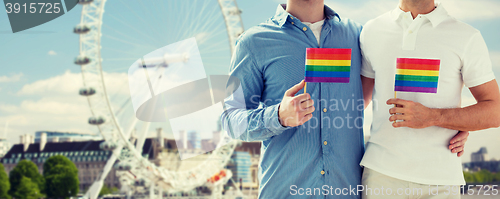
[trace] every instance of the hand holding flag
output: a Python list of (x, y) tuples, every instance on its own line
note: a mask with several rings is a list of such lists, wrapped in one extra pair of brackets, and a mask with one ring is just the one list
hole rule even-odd
[(437, 93), (440, 64), (440, 60), (434, 59), (398, 58), (395, 80), (395, 89), (394, 87), (395, 98), (387, 101), (388, 106), (392, 104), (396, 107), (389, 109), (389, 111), (392, 116), (388, 119), (394, 122), (393, 127), (400, 127), (423, 128), (435, 125), (432, 123), (439, 119), (439, 114), (438, 110), (431, 109), (417, 102), (399, 99), (396, 99), (397, 95), (397, 91), (406, 92), (429, 93)]
[(305, 85), (305, 81), (303, 79), (300, 83), (295, 85), (286, 91), (280, 104), (279, 107), (278, 117), (282, 126), (291, 127), (299, 126), (303, 124), (312, 118), (312, 113), (315, 110), (314, 103), (309, 94), (306, 93), (295, 96)]

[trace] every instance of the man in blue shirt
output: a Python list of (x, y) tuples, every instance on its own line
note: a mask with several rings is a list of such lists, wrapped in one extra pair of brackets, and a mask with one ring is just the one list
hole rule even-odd
[[(363, 125), (362, 121), (364, 108), (360, 77), (361, 57), (358, 39), (362, 27), (348, 19), (342, 19), (332, 10), (323, 4), (323, 0), (310, 1), (292, 0), (286, 5), (279, 5), (274, 17), (263, 23), (246, 31), (237, 41), (235, 53), (231, 62), (231, 76), (240, 79), (243, 96), (226, 99), (224, 112), (222, 119), (225, 128), (233, 138), (245, 141), (262, 141), (261, 163), (259, 167), (260, 187), (259, 198), (282, 198), (297, 195), (317, 197), (325, 194), (330, 196), (343, 195), (348, 198), (359, 198), (352, 189), (361, 183), (362, 168), (358, 165), (364, 153)], [(307, 83), (307, 94), (303, 94), (305, 62), (306, 48), (352, 48), (352, 56), (350, 82), (341, 84), (331, 83)], [(324, 24), (319, 29), (321, 33), (318, 39), (306, 22), (312, 23), (324, 20)]]

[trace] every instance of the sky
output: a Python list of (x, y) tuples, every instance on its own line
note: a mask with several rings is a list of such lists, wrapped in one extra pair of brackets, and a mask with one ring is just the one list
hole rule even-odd
[[(71, 29), (80, 22), (81, 7), (77, 5), (75, 9), (52, 21), (29, 30), (13, 34), (6, 13), (0, 13), (0, 118), (0, 133), (13, 143), (18, 143), (20, 135), (44, 130), (98, 133), (97, 127), (88, 125), (87, 120), (91, 113), (86, 99), (78, 95), (78, 90), (83, 86), (80, 67), (72, 63), (79, 52), (79, 38)], [(125, 110), (120, 118), (122, 127), (130, 122), (133, 113), (130, 106), (123, 106), (130, 97), (127, 81), (127, 69), (139, 57), (161, 47), (183, 39), (194, 37), (200, 42), (199, 47), (208, 74), (226, 74), (230, 54), (225, 27), (216, 1), (173, 0), (155, 1), (149, 7), (146, 2), (109, 0), (106, 5), (103, 23), (102, 40), (102, 52), (105, 81), (114, 110)], [(490, 51), (490, 56), (493, 63), (495, 75), (500, 78), (500, 11), (500, 0), (441, 0), (444, 6), (452, 16), (471, 25), (481, 31)], [(326, 4), (336, 11), (343, 18), (347, 17), (363, 24), (375, 17), (396, 8), (398, 0), (324, 0)], [(237, 0), (245, 29), (255, 26), (273, 16), (278, 4), (286, 1), (272, 0)], [(466, 146), (466, 155), (461, 159), (465, 162), (470, 161), (470, 153), (478, 150), (483, 146), (487, 147), (491, 157), (500, 159), (500, 129), (492, 129), (478, 132), (472, 132)], [(474, 104), (475, 100), (465, 88), (462, 100), (464, 106)], [(371, 119), (371, 111), (366, 111), (365, 127), (369, 127)], [(150, 128), (150, 135), (154, 134), (154, 128)]]

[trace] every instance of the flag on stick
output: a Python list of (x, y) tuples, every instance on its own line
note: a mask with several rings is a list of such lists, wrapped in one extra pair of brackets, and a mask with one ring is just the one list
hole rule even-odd
[(426, 59), (404, 58), (397, 58), (397, 67), (395, 81), (395, 91), (411, 92), (428, 93), (437, 93), (438, 82), (440, 65), (440, 60), (436, 59)]
[(336, 83), (349, 83), (350, 72), (351, 62), (351, 49), (318, 48), (306, 48), (305, 82), (313, 82)]

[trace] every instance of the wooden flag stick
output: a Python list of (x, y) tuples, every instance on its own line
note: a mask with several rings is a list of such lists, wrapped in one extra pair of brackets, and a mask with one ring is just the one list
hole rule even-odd
[(307, 82), (305, 82), (304, 90), (304, 94), (308, 92), (306, 92), (307, 90)]
[[(394, 98), (397, 98), (397, 91), (394, 91)], [(392, 123), (396, 123), (396, 119), (395, 121)], [(395, 108), (397, 105), (394, 105)]]

